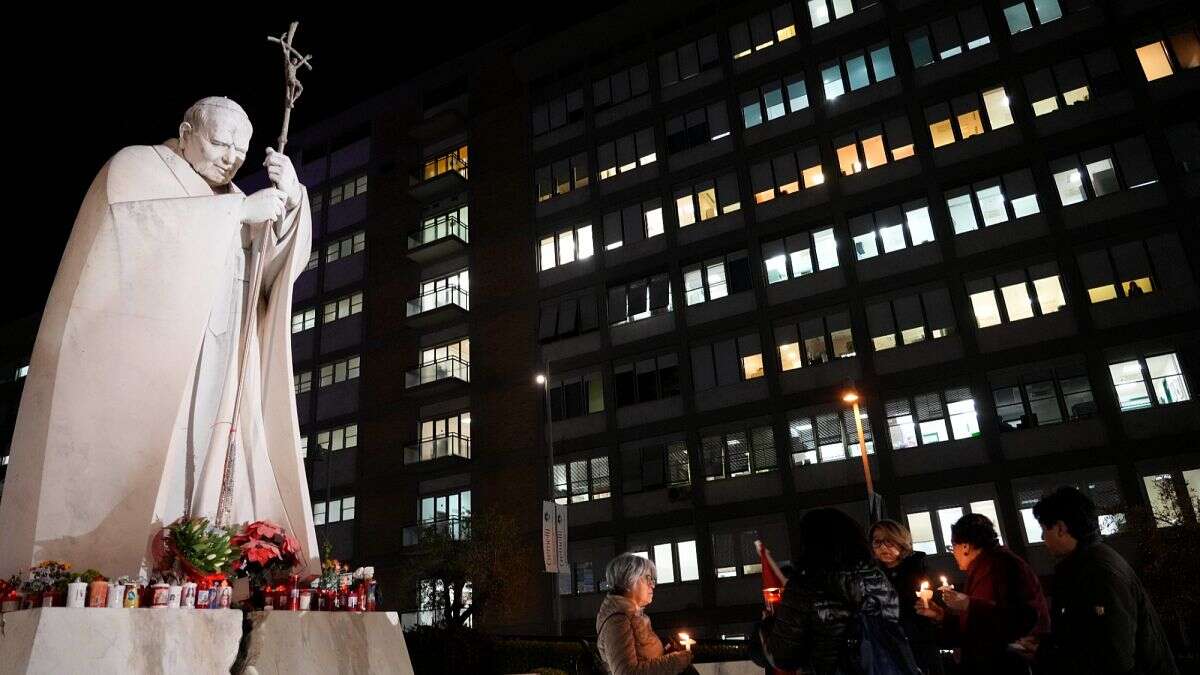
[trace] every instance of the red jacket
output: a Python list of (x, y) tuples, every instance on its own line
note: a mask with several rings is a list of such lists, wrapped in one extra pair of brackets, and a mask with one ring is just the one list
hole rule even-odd
[(1007, 651), (1007, 645), (1022, 637), (1047, 633), (1050, 628), (1049, 609), (1037, 576), (1026, 562), (1006, 548), (998, 547), (980, 552), (968, 568), (965, 593), (970, 597), (966, 614), (948, 614), (944, 622), (945, 636), (950, 643), (961, 648), (964, 668), (971, 673), (1026, 673), (1028, 666)]

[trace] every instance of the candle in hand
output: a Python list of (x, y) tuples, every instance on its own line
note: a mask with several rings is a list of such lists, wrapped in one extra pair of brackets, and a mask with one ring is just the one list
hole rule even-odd
[(954, 589), (954, 586), (948, 583), (947, 577), (944, 575), (940, 577), (941, 585), (938, 589), (944, 589), (948, 588), (952, 590)]
[(686, 650), (690, 651), (692, 646), (696, 641), (690, 638), (689, 634), (684, 632), (680, 632), (678, 636), (680, 643), (684, 646)]
[(920, 590), (916, 594), (918, 598), (922, 600), (924, 608), (928, 609), (930, 599), (932, 598), (933, 592), (929, 587), (929, 583), (927, 580), (921, 582)]

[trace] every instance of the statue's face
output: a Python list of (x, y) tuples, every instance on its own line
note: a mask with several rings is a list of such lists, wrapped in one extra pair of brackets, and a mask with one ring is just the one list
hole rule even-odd
[(185, 123), (180, 129), (180, 144), (183, 155), (193, 168), (210, 186), (217, 187), (229, 184), (245, 159), (252, 130), (244, 118), (235, 112), (218, 108), (210, 111), (202, 128), (196, 129)]

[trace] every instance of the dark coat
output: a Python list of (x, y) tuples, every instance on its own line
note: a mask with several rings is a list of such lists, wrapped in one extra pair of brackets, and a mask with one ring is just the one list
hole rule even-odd
[(1146, 675), (1176, 675), (1178, 671), (1160, 621), (1138, 577), (1122, 556), (1106, 544), (1096, 543), (1080, 543), (1077, 549), (1057, 564), (1055, 570), (1051, 635), (1044, 639), (1038, 651), (1038, 665), (1047, 672), (1100, 674), (1135, 673)]
[(915, 551), (906, 556), (895, 568), (881, 568), (895, 589), (899, 601), (900, 623), (908, 639), (917, 663), (927, 675), (941, 675), (944, 671), (938, 648), (936, 637), (936, 627), (930, 620), (916, 614), (915, 605), (921, 582), (931, 580), (927, 566), (927, 560), (925, 552)]
[(960, 647), (964, 672), (984, 674), (1028, 673), (1028, 665), (1019, 657), (1008, 651), (1008, 645), (1023, 637), (1048, 633), (1050, 624), (1048, 607), (1036, 574), (1026, 562), (1006, 548), (998, 546), (981, 552), (972, 562), (967, 571), (966, 587), (961, 590), (970, 597), (966, 614), (947, 614), (943, 622), (943, 635), (950, 644)]
[(864, 563), (852, 569), (831, 573), (802, 572), (790, 578), (784, 588), (782, 599), (774, 614), (763, 621), (760, 631), (763, 647), (775, 665), (783, 669), (806, 669), (818, 675), (826, 675), (850, 672), (846, 664), (848, 631), (857, 614), (861, 612), (895, 622), (899, 620), (898, 597), (884, 574), (872, 564)]

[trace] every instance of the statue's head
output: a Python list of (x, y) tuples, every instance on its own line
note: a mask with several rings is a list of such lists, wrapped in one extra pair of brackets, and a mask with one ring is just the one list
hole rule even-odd
[(217, 187), (229, 184), (245, 159), (252, 132), (252, 126), (246, 113), (237, 103), (225, 97), (207, 97), (197, 102), (188, 109), (179, 128), (180, 149), (184, 157), (198, 174), (211, 186)]

